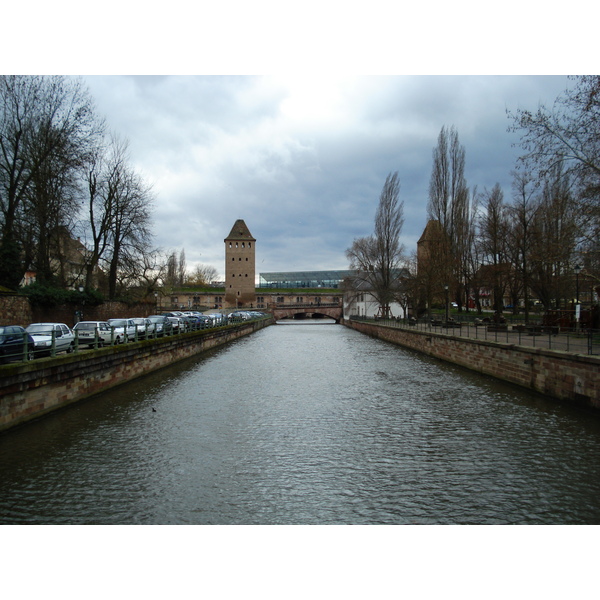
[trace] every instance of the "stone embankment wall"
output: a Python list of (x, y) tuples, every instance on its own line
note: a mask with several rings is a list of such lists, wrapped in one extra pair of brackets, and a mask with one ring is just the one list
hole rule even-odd
[(32, 311), (28, 297), (16, 295), (4, 295), (0, 297), (0, 326), (5, 325), (21, 325), (25, 328), (29, 323), (33, 322)]
[(143, 341), (67, 355), (61, 354), (54, 358), (37, 359), (28, 363), (13, 364), (0, 367), (0, 432), (131, 380), (254, 332), (273, 323), (272, 318), (247, 323), (152, 340)]
[(35, 322), (61, 322), (72, 328), (76, 321), (75, 312), (82, 311), (82, 320), (95, 320), (104, 321), (110, 318), (122, 318), (145, 317), (158, 312), (154, 301), (142, 302), (131, 304), (110, 301), (97, 306), (68, 304), (51, 307), (41, 307), (31, 306), (29, 298), (19, 295), (0, 296), (0, 325), (20, 325), (24, 327)]
[(576, 354), (566, 352), (532, 348), (495, 342), (456, 337), (442, 334), (415, 331), (354, 321), (344, 321), (345, 325), (369, 335), (490, 376), (509, 382), (554, 398), (572, 403), (600, 412), (600, 357)]

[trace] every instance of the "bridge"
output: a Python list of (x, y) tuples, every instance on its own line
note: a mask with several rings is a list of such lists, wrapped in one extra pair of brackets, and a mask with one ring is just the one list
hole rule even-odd
[(338, 324), (343, 316), (343, 305), (340, 303), (322, 304), (318, 303), (298, 303), (296, 304), (274, 304), (270, 306), (268, 310), (273, 314), (275, 320), (311, 318), (321, 318), (326, 317), (334, 319)]

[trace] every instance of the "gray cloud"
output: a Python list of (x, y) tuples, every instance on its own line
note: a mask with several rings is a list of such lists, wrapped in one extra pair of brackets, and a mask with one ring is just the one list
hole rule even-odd
[(509, 197), (511, 174), (518, 151), (510, 145), (517, 140), (507, 132), (506, 109), (536, 108), (540, 101), (550, 104), (567, 83), (566, 77), (490, 76), (307, 77), (303, 78), (192, 76), (93, 76), (85, 77), (100, 112), (114, 131), (130, 140), (131, 161), (153, 186), (156, 197), (156, 244), (168, 250), (185, 248), (188, 265), (203, 262), (223, 271), (223, 240), (236, 219), (243, 218), (257, 240), (257, 271), (347, 269), (345, 251), (355, 237), (370, 233), (380, 192), (388, 172), (399, 171), (406, 216), (403, 239), (408, 250), (413, 250), (426, 222), (426, 210), (432, 151), (441, 127), (454, 125), (466, 150), (466, 173), (468, 184), (482, 190), (499, 182)]

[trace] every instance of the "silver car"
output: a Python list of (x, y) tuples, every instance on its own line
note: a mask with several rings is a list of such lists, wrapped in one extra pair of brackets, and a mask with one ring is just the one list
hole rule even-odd
[(132, 319), (108, 319), (107, 323), (111, 329), (113, 342), (116, 344), (124, 343), (135, 339), (136, 330), (136, 326)]
[(137, 330), (137, 339), (141, 340), (147, 337), (154, 337), (155, 325), (148, 318), (139, 318), (132, 318), (130, 319), (134, 324)]
[(51, 354), (65, 351), (69, 353), (73, 351), (75, 342), (75, 336), (69, 327), (62, 323), (34, 323), (27, 326), (26, 330), (34, 340), (36, 354)]
[(111, 330), (109, 325), (107, 322), (95, 321), (81, 321), (74, 326), (73, 331), (76, 333), (79, 345), (86, 345), (91, 346), (97, 343), (98, 347), (102, 347), (105, 344), (111, 344)]

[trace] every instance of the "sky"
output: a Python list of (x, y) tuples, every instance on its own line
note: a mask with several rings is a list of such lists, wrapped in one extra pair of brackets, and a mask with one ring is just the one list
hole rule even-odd
[(261, 272), (348, 269), (345, 251), (356, 237), (372, 234), (378, 199), (388, 174), (398, 171), (405, 221), (401, 239), (408, 253), (413, 252), (427, 220), (428, 189), (432, 166), (432, 154), (442, 127), (455, 127), (466, 154), (466, 184), (481, 192), (499, 182), (508, 201), (511, 193), (511, 174), (520, 149), (513, 147), (519, 135), (506, 132), (510, 122), (505, 111), (551, 104), (569, 83), (566, 76), (417, 75), (367, 76), (327, 74), (257, 76), (183, 75), (160, 76), (97, 75), (84, 77), (98, 110), (112, 131), (129, 141), (130, 163), (153, 188), (154, 244), (167, 252), (184, 250), (188, 269), (202, 263), (216, 268), (222, 279), (224, 268), (224, 241), (236, 219), (243, 219), (256, 239), (256, 271)]
[[(354, 1), (306, 0), (300, 4), (268, 0), (190, 3), (178, 0), (159, 10), (143, 10), (134, 2), (106, 0), (101, 10), (70, 0), (59, 0), (51, 5), (40, 5), (28, 21), (28, 36), (39, 44), (23, 44), (19, 28), (7, 31), (0, 41), (2, 72), (61, 74), (82, 77), (110, 131), (129, 142), (130, 163), (153, 189), (154, 246), (168, 253), (184, 250), (189, 271), (199, 264), (212, 266), (224, 277), (224, 240), (236, 220), (243, 218), (256, 240), (256, 271), (261, 272), (348, 269), (345, 252), (356, 238), (372, 233), (378, 199), (388, 173), (399, 172), (405, 221), (401, 240), (411, 254), (426, 224), (432, 153), (442, 127), (455, 127), (466, 152), (466, 185), (481, 192), (499, 182), (508, 200), (519, 136), (507, 133), (507, 111), (551, 104), (568, 83), (567, 74), (597, 71), (594, 19), (580, 20), (585, 1), (573, 0), (568, 11), (540, 10), (538, 3), (506, 0), (501, 9), (469, 0), (451, 3), (434, 0), (411, 7), (385, 0), (372, 0), (368, 6)], [(8, 7), (7, 20), (22, 18), (21, 7)]]

